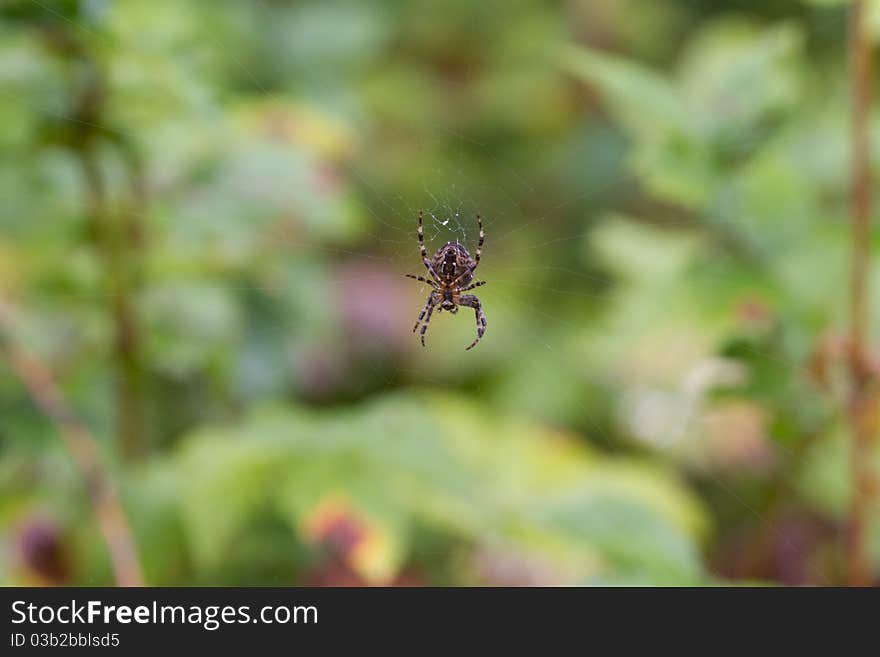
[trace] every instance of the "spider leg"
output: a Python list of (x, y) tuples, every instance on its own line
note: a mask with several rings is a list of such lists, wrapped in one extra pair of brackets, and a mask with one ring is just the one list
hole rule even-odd
[(479, 287), (486, 284), (486, 281), (475, 281), (465, 287), (459, 289), (459, 292), (462, 292), (470, 290), (474, 288)]
[[(413, 329), (414, 334), (421, 324), (420, 339), (423, 347), (425, 344), (425, 333), (436, 303), (435, 293), (432, 292), (429, 296), (424, 307), (420, 313), (417, 321)], [(422, 322), (424, 318), (424, 324)]]
[(433, 310), (435, 306), (432, 304), (428, 307), (427, 316), (424, 322), (421, 327), (420, 334), (420, 340), (423, 347), (425, 347), (425, 334), (427, 330), (431, 317)]
[(478, 213), (476, 217), (479, 229), (479, 239), (477, 247), (475, 254), (475, 264), (472, 270), (471, 269), (472, 273), (478, 266), (480, 262), (482, 252), (482, 248), (484, 243), (484, 233), (483, 226), (480, 215)]
[(477, 328), (477, 338), (465, 349), (470, 351), (481, 339), (485, 332), (487, 324), (485, 315), (483, 312), (480, 300), (475, 295), (462, 295), (459, 300), (460, 305), (474, 308)]
[(424, 277), (410, 274), (405, 274), (405, 276), (416, 280), (425, 283), (429, 284), (436, 289), (438, 286), (436, 282), (432, 280), (428, 279)]
[(427, 250), (424, 242), (423, 225), (423, 212), (420, 210), (418, 214), (418, 238), (420, 253), (421, 257), (426, 268), (429, 273), (434, 279), (438, 278), (433, 266), (427, 256)]

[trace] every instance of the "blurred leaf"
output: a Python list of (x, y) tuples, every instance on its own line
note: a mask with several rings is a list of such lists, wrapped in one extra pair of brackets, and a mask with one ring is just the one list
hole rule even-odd
[(694, 540), (705, 532), (705, 519), (697, 506), (672, 478), (649, 466), (599, 460), (564, 439), (542, 436), (537, 428), (507, 420), (493, 431), (472, 405), (446, 398), (397, 396), (340, 416), (266, 409), (233, 429), (205, 429), (189, 439), (177, 462), (186, 529), (197, 563), (204, 568), (218, 568), (253, 514), (268, 506), (280, 509), (305, 541), (317, 541), (338, 520), (356, 534), (353, 561), (361, 573), (373, 581), (387, 581), (401, 566), (412, 547), (408, 525), (417, 521), (478, 542), (523, 541), (526, 550), (546, 550), (564, 544), (597, 553), (608, 572), (633, 569), (663, 579), (668, 568), (698, 578), (699, 562), (694, 555)]
[(687, 113), (679, 95), (673, 84), (662, 75), (625, 59), (597, 51), (580, 48), (566, 48), (559, 54), (563, 67), (596, 86), (608, 99), (623, 123), (633, 132), (644, 138), (660, 135), (666, 130), (688, 132)]

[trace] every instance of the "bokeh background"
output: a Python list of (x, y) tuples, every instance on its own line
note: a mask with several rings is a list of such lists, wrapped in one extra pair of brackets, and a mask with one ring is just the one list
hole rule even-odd
[[(0, 581), (9, 584), (111, 584), (127, 577), (154, 585), (423, 584), (827, 584), (843, 582), (846, 511), (851, 492), (843, 356), (849, 280), (850, 118), (845, 3), (829, 0), (401, 1), (2, 0), (0, 8), (0, 290), (4, 360), (0, 367)], [(473, 249), (481, 213), (487, 241), (478, 276), (489, 331), (475, 350), (472, 310), (433, 316), (424, 349), (410, 331), (429, 289), (403, 275), (422, 273), (415, 232), (418, 209), (424, 209), (429, 251), (456, 239)], [(880, 566), (880, 507), (874, 504), (869, 535), (874, 566)], [(868, 24), (880, 40), (880, 12), (873, 2)]]

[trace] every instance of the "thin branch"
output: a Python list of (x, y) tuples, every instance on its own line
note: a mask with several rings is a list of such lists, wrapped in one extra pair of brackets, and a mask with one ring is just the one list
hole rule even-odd
[(56, 426), (85, 482), (87, 493), (109, 552), (116, 584), (120, 586), (143, 586), (143, 577), (135, 542), (116, 487), (109, 472), (103, 464), (96, 439), (66, 403), (49, 369), (37, 359), (20, 348), (13, 338), (11, 309), (0, 300), (0, 352), (12, 370), (22, 381), (36, 405)]
[[(143, 207), (146, 202), (144, 168), (137, 150), (128, 133), (107, 127), (106, 112), (110, 90), (106, 72), (92, 50), (67, 25), (55, 23), (44, 27), (42, 33), (50, 50), (65, 62), (76, 74), (71, 73), (70, 107), (64, 116), (73, 125), (68, 147), (80, 166), (91, 219), (91, 235), (103, 265), (114, 329), (113, 355), (117, 374), (115, 385), (117, 434), (120, 452), (128, 459), (142, 457), (147, 451), (145, 433), (145, 374), (143, 364), (142, 330), (135, 300), (140, 280), (144, 243)], [(111, 190), (101, 165), (102, 156), (115, 152), (121, 161), (129, 181), (131, 199), (122, 212), (112, 211), (109, 206)]]
[[(86, 142), (77, 149), (76, 154), (82, 168), (97, 244), (103, 258), (111, 302), (110, 306), (115, 330), (114, 341), (115, 364), (118, 374), (116, 386), (117, 408), (117, 431), (123, 456), (130, 459), (142, 456), (146, 450), (144, 434), (144, 398), (142, 356), (140, 342), (140, 325), (133, 299), (139, 256), (136, 243), (140, 237), (140, 226), (133, 212), (127, 210), (114, 214), (107, 207), (107, 194), (95, 144)], [(133, 188), (139, 191), (140, 183), (132, 181)]]
[(866, 22), (866, 4), (864, 0), (853, 0), (850, 15), (850, 40), (852, 111), (852, 261), (850, 289), (849, 365), (851, 384), (849, 407), (849, 415), (852, 432), (851, 469), (852, 490), (846, 540), (846, 550), (849, 584), (855, 586), (869, 585), (872, 580), (868, 544), (867, 522), (874, 486), (870, 463), (870, 447), (875, 431), (871, 416), (877, 400), (868, 341), (869, 331), (869, 280), (871, 241), (871, 213), (872, 209), (870, 153), (871, 59), (870, 45)]

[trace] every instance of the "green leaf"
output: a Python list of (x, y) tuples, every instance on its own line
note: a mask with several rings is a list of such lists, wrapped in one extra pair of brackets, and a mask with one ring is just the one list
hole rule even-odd
[(562, 67), (587, 82), (596, 86), (600, 93), (606, 98), (622, 121), (633, 132), (643, 136), (661, 134), (665, 131), (688, 132), (688, 116), (679, 94), (672, 83), (662, 75), (626, 59), (598, 51), (583, 48), (567, 47), (560, 52), (560, 62)]
[(700, 571), (695, 544), (706, 531), (705, 518), (695, 501), (670, 474), (650, 465), (590, 455), (569, 438), (553, 436), (531, 423), (482, 415), (472, 404), (455, 397), (396, 395), (341, 414), (312, 413), (297, 409), (267, 408), (232, 428), (203, 430), (186, 439), (186, 448), (175, 458), (184, 524), (196, 564), (202, 569), (214, 570), (230, 559), (251, 518), (274, 508), (306, 542), (314, 541), (320, 521), (341, 514), (364, 530), (364, 548), (356, 551), (355, 566), (374, 581), (387, 581), (404, 565), (412, 548), (412, 527), (417, 524), (478, 544), (518, 546), (516, 550), (549, 558), (562, 553), (576, 557), (581, 577), (600, 572), (619, 573), (637, 571), (662, 580), (670, 570), (694, 579)]

